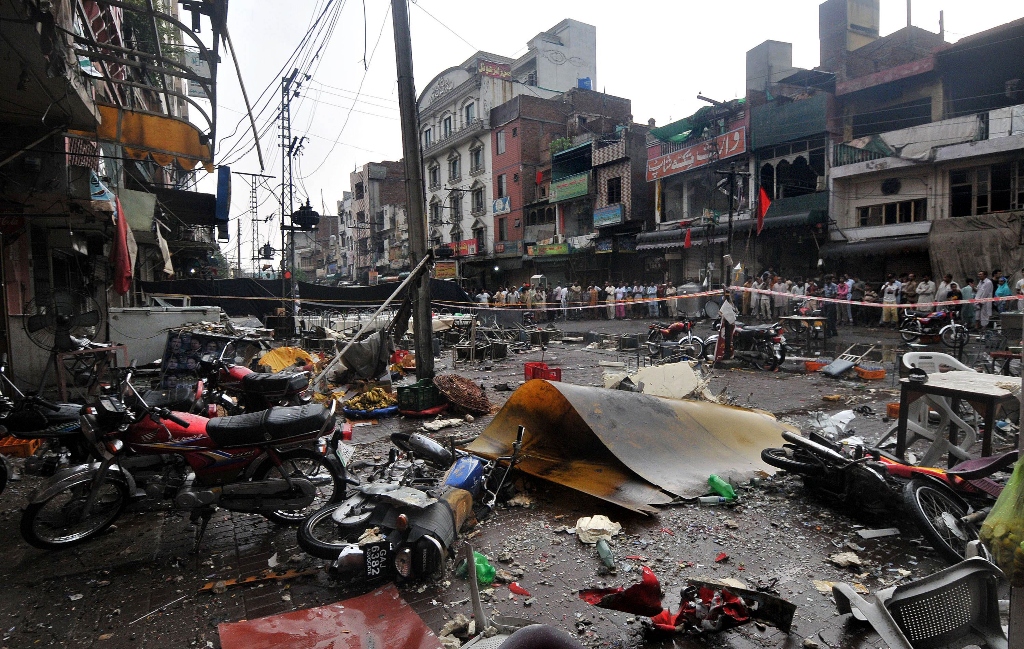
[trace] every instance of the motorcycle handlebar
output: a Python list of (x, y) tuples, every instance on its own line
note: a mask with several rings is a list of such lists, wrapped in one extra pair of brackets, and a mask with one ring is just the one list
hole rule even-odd
[(35, 397), (34, 401), (41, 406), (55, 412), (60, 410), (61, 406), (55, 403), (39, 397)]
[(188, 421), (183, 419), (179, 417), (173, 413), (168, 411), (163, 414), (164, 418), (165, 418), (177, 424), (183, 428), (188, 429), (190, 425)]

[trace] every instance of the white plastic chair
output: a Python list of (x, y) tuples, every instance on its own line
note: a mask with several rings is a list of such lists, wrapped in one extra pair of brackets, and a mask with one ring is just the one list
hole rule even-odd
[[(968, 423), (953, 412), (950, 399), (934, 395), (926, 395), (911, 404), (908, 414), (907, 431), (907, 447), (924, 438), (932, 443), (918, 464), (925, 466), (936, 466), (942, 455), (948, 453), (962, 461), (973, 457), (969, 450), (977, 441), (977, 427)], [(939, 373), (944, 368), (962, 371), (975, 371), (948, 354), (928, 352), (910, 352), (903, 355), (902, 362), (907, 369), (918, 368), (929, 374)], [(951, 422), (964, 433), (964, 438), (959, 445), (950, 445), (948, 438), (948, 428)], [(898, 426), (898, 421), (875, 444), (881, 446), (885, 441), (895, 437)], [(933, 428), (929, 421), (929, 407), (933, 408), (941, 415), (938, 424)]]

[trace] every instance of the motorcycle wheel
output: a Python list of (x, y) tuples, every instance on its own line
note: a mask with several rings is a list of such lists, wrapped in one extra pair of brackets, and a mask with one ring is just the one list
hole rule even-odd
[(650, 332), (647, 343), (648, 351), (651, 356), (655, 356), (660, 354), (661, 344), (664, 339), (662, 332), (657, 329), (655, 329)]
[(682, 340), (681, 340), (678, 349), (680, 353), (692, 359), (702, 359), (705, 353), (705, 347), (703, 342), (698, 338), (694, 336), (690, 336)]
[(298, 545), (308, 554), (321, 559), (332, 560), (336, 559), (343, 548), (351, 542), (346, 537), (354, 530), (341, 527), (333, 519), (334, 513), (343, 503), (334, 503), (322, 508), (306, 518), (298, 529), (297, 534)]
[(972, 526), (962, 522), (961, 518), (969, 513), (960, 501), (940, 487), (921, 480), (912, 480), (904, 487), (903, 499), (915, 523), (925, 538), (939, 554), (949, 562), (954, 563), (964, 560), (967, 544), (978, 538), (977, 530)]
[(286, 469), (290, 477), (304, 478), (312, 481), (316, 487), (317, 493), (312, 503), (301, 510), (280, 510), (261, 513), (270, 520), (280, 524), (293, 524), (301, 522), (313, 513), (329, 504), (339, 502), (345, 498), (346, 487), (343, 473), (344, 469), (340, 469), (324, 455), (308, 449), (298, 448), (278, 454), (283, 466), (279, 468), (270, 462), (264, 462), (254, 475), (252, 480), (263, 480), (269, 478), (283, 478), (281, 469)]
[(783, 448), (767, 448), (761, 451), (761, 459), (767, 464), (776, 468), (804, 476), (813, 477), (822, 475), (824, 471), (822, 463), (804, 449), (785, 447)]
[(81, 520), (82, 509), (92, 489), (93, 475), (88, 473), (45, 501), (28, 505), (21, 518), (20, 531), (26, 542), (35, 547), (43, 549), (57, 549), (77, 544), (88, 540), (104, 531), (121, 515), (129, 500), (128, 485), (122, 478), (111, 473), (103, 481), (89, 517)]
[(954, 349), (962, 345), (966, 345), (969, 337), (966, 327), (958, 324), (944, 326), (940, 333), (943, 344)]
[(757, 353), (753, 358), (753, 364), (757, 369), (765, 371), (775, 371), (780, 364), (779, 358), (775, 353), (773, 346), (769, 344), (759, 344)]
[(906, 342), (915, 342), (922, 334), (922, 324), (916, 319), (904, 323), (900, 328), (900, 337)]

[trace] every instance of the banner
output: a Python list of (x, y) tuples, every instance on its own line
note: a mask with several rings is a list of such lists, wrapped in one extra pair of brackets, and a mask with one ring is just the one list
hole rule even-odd
[(711, 140), (701, 142), (692, 146), (648, 160), (647, 167), (647, 180), (650, 182), (706, 165), (714, 159), (723, 159), (736, 155), (744, 153), (746, 149), (745, 128), (743, 127), (718, 136), (714, 141), (717, 146), (717, 157), (714, 151)]
[(623, 222), (624, 218), (624, 206), (620, 204), (611, 205), (595, 210), (593, 217), (593, 228), (599, 228), (619, 224)]
[(511, 64), (499, 63), (478, 59), (478, 73), (482, 75), (500, 79), (511, 79)]
[(434, 279), (455, 279), (457, 276), (457, 262), (453, 261), (436, 261), (434, 264)]
[(589, 191), (589, 172), (584, 172), (579, 174), (566, 177), (556, 181), (552, 181), (550, 187), (550, 195), (549, 202), (552, 203), (586, 195)]

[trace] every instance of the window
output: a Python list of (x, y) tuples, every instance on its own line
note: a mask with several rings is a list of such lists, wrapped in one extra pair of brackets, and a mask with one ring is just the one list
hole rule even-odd
[(448, 163), (448, 177), (449, 181), (458, 181), (461, 177), (461, 172), (460, 157), (452, 157)]
[(468, 103), (464, 108), (464, 120), (466, 125), (469, 125), (474, 122), (476, 118), (475, 111), (475, 103)]
[(483, 162), (483, 153), (482, 148), (475, 148), (470, 150), (471, 166), (471, 173), (483, 170), (484, 165)]
[(432, 134), (432, 128), (426, 128), (423, 133), (423, 139), (424, 147), (428, 148), (432, 145), (433, 141)]
[(439, 223), (443, 220), (441, 212), (441, 205), (438, 201), (434, 201), (430, 203), (430, 222), (434, 224)]
[(358, 223), (365, 223), (366, 221), (366, 215), (364, 211), (361, 211), (357, 212), (356, 217)]
[(505, 130), (499, 130), (496, 135), (496, 146), (498, 154), (504, 154), (506, 150), (505, 135)]
[(450, 200), (451, 201), (450, 208), (451, 218), (454, 223), (458, 223), (462, 217), (462, 193), (457, 191), (456, 192), (452, 192)]
[(518, 131), (517, 127), (513, 127), (512, 130), (512, 136), (513, 138), (517, 137), (518, 133)]
[(954, 170), (950, 172), (950, 193), (951, 197), (950, 216), (955, 217), (979, 215), (1016, 209), (1024, 209), (1024, 160), (1019, 160), (969, 169)]
[(358, 182), (355, 186), (355, 199), (359, 200), (364, 198), (364, 186), (362, 182)]
[(435, 188), (440, 187), (440, 172), (439, 165), (435, 164), (428, 168), (429, 184), (430, 187)]
[(472, 210), (475, 213), (482, 213), (484, 210), (484, 189), (480, 187), (472, 190), (471, 198)]
[(474, 238), (476, 241), (476, 255), (486, 255), (486, 246), (485, 229), (480, 228), (475, 230), (474, 231)]
[(607, 198), (606, 203), (609, 205), (620, 203), (622, 202), (622, 198), (621, 177), (607, 178)]
[(449, 137), (452, 133), (452, 118), (450, 115), (443, 118), (442, 124), (443, 136), (445, 138)]
[(859, 226), (872, 226), (889, 225), (927, 220), (927, 204), (926, 199), (917, 199), (870, 206), (858, 207)]
[(498, 241), (505, 241), (507, 238), (507, 218), (498, 219), (497, 238)]
[(500, 198), (507, 196), (507, 178), (506, 174), (500, 174), (497, 179), (497, 188), (496, 186), (497, 197)]

